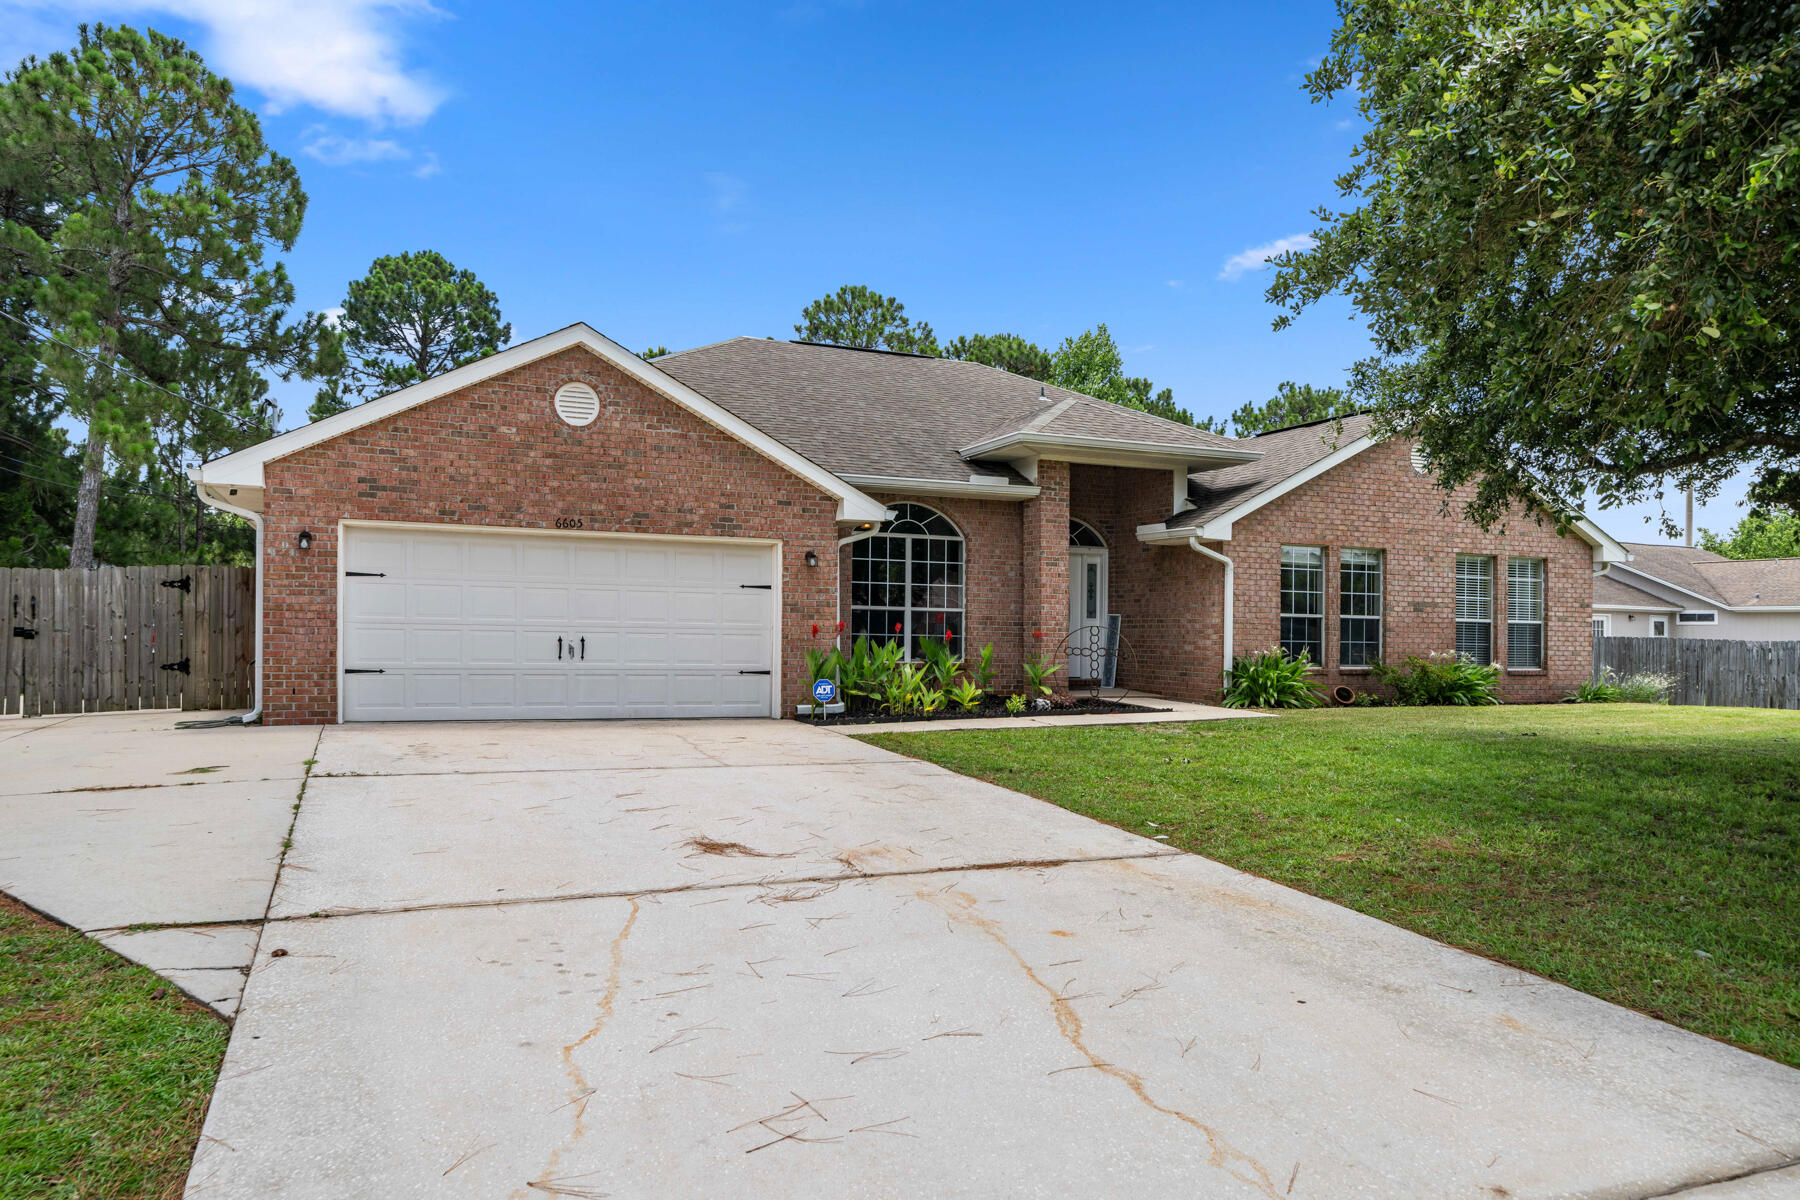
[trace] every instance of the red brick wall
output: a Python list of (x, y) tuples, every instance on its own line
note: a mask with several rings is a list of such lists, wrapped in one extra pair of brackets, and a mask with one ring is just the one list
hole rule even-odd
[(1108, 542), (1108, 599), (1110, 611), (1122, 615), (1118, 682), (1124, 687), (1168, 697), (1193, 698), (1216, 694), (1219, 678), (1218, 647), (1221, 635), (1222, 574), (1187, 547), (1152, 546), (1136, 540), (1136, 527), (1160, 522), (1169, 516), (1171, 479), (1168, 471), (1077, 464), (1072, 467), (1070, 514), (1094, 527)]
[[(584, 349), (577, 347), (267, 464), (265, 498), (264, 715), (271, 724), (331, 722), (337, 720), (337, 523), (341, 518), (550, 530), (558, 517), (581, 517), (586, 531), (779, 539), (782, 543), (782, 708), (804, 697), (802, 653), (814, 622), (829, 630), (835, 606), (831, 556), (836, 536), (835, 501), (735, 439), (659, 396)], [(601, 416), (585, 428), (572, 428), (556, 417), (550, 400), (556, 388), (575, 379), (589, 384), (601, 397)], [(295, 538), (302, 528), (314, 534), (311, 550), (298, 551)], [(805, 566), (806, 550), (818, 552), (820, 567)]]
[[(1235, 523), (1232, 540), (1218, 546), (1236, 565), (1235, 649), (1238, 654), (1270, 648), (1279, 640), (1279, 563), (1282, 544), (1322, 546), (1326, 548), (1326, 663), (1318, 678), (1328, 686), (1343, 682), (1361, 691), (1373, 685), (1366, 672), (1338, 669), (1338, 551), (1347, 548), (1384, 550), (1383, 655), (1386, 660), (1454, 649), (1454, 563), (1459, 552), (1494, 557), (1495, 653), (1502, 663), (1501, 694), (1506, 701), (1556, 701), (1580, 683), (1591, 671), (1592, 550), (1586, 543), (1519, 514), (1486, 532), (1459, 516), (1467, 495), (1448, 495), (1410, 467), (1410, 444), (1396, 441), (1375, 446)], [(1546, 668), (1531, 672), (1504, 670), (1506, 559), (1514, 556), (1546, 559)], [(1221, 665), (1217, 639), (1208, 642), (1201, 678), (1217, 680)]]

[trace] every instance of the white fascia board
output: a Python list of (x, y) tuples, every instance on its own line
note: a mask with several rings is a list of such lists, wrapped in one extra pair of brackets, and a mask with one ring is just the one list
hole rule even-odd
[(581, 322), (558, 331), (532, 340), (210, 462), (197, 468), (196, 482), (219, 486), (262, 487), (267, 463), (570, 348), (582, 346), (662, 396), (743, 443), (838, 500), (839, 521), (881, 520), (885, 509), (851, 485)]
[(1263, 452), (1228, 448), (1186, 447), (1165, 443), (1019, 431), (1010, 431), (960, 449), (959, 454), (966, 459), (1006, 459), (1032, 456), (1064, 460), (1070, 453), (1081, 452), (1142, 461), (1147, 465), (1164, 466), (1175, 463), (1220, 466), (1260, 460)]
[(1682, 610), (1677, 606), (1658, 606), (1615, 604), (1596, 601), (1591, 606), (1595, 611), (1614, 612), (1676, 613)]
[(1234, 522), (1326, 473), (1347, 460), (1377, 444), (1376, 438), (1365, 436), (1341, 446), (1323, 458), (1243, 501), (1229, 510), (1194, 528), (1193, 535), (1209, 541), (1230, 541)]
[(1585, 517), (1580, 517), (1571, 525), (1575, 532), (1593, 547), (1593, 562), (1603, 567), (1627, 563), (1634, 558), (1623, 545), (1602, 530), (1597, 524)]
[(1038, 497), (1041, 489), (1034, 485), (1019, 485), (909, 477), (895, 477), (844, 473), (840, 478), (859, 489), (905, 494), (995, 498), (1021, 501)]

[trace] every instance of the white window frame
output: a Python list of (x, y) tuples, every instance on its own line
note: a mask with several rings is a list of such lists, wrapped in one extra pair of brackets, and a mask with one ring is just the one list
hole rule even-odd
[(1668, 638), (1668, 631), (1667, 618), (1658, 617), (1650, 619), (1651, 637), (1656, 638)]
[[(851, 638), (866, 636), (874, 643), (900, 641), (907, 649), (907, 659), (916, 661), (916, 638), (939, 635), (930, 629), (915, 627), (915, 621), (921, 614), (946, 614), (946, 628), (952, 627), (949, 617), (954, 617), (955, 644), (964, 639), (968, 580), (967, 542), (960, 529), (947, 515), (927, 505), (908, 502), (893, 505), (896, 517), (882, 524), (881, 532), (852, 544), (851, 595)], [(922, 550), (929, 560), (931, 543), (954, 543), (957, 547), (958, 584), (948, 585), (926, 583), (926, 587), (945, 586), (954, 594), (956, 604), (914, 604), (914, 566)], [(859, 562), (901, 563), (901, 604), (856, 603), (855, 596), (859, 581), (875, 587), (876, 580), (857, 581)], [(858, 613), (900, 613), (902, 629), (898, 634), (882, 619), (883, 629), (868, 629), (868, 618), (858, 621)], [(904, 542), (903, 557), (874, 559), (874, 543), (881, 541), (887, 549), (896, 541)], [(933, 518), (941, 520), (953, 533), (926, 533), (926, 524)], [(878, 582), (885, 588), (896, 586), (890, 579)]]
[(1714, 610), (1688, 610), (1677, 613), (1676, 618), (1677, 625), (1716, 625), (1718, 621), (1718, 612)]
[[(1382, 658), (1384, 637), (1385, 551), (1344, 547), (1340, 552), (1339, 612), (1339, 668), (1356, 670), (1365, 669)], [(1351, 638), (1348, 631), (1350, 622), (1371, 622), (1374, 627), (1373, 648), (1358, 662), (1347, 661), (1346, 656), (1353, 649), (1370, 645), (1367, 638)], [(1374, 582), (1372, 590), (1354, 591), (1345, 584), (1357, 577)], [(1353, 612), (1354, 602), (1373, 600), (1373, 611)]]
[[(1471, 554), (1457, 554), (1455, 567), (1453, 593), (1454, 625), (1453, 647), (1460, 654), (1464, 628), (1483, 627), (1486, 652), (1481, 656), (1484, 666), (1495, 661), (1494, 646), (1494, 560), (1492, 556)], [(1465, 578), (1481, 584), (1480, 591), (1465, 595), (1463, 584)], [(1465, 571), (1465, 567), (1478, 566), (1480, 571)]]
[[(1316, 622), (1317, 635), (1316, 639), (1317, 653), (1312, 653), (1314, 639), (1307, 639), (1306, 651), (1313, 667), (1325, 666), (1326, 640), (1325, 617), (1326, 588), (1325, 567), (1325, 548), (1321, 546), (1283, 545), (1280, 552), (1280, 575), (1278, 580), (1279, 640), (1282, 649), (1298, 657), (1289, 647), (1299, 640), (1286, 637), (1286, 627), (1289, 620)], [(1317, 588), (1301, 592), (1287, 587), (1289, 570), (1316, 572)], [(1316, 598), (1316, 605), (1309, 604), (1310, 611), (1301, 611), (1289, 605), (1290, 596)], [(1295, 561), (1302, 555), (1314, 556), (1315, 562)]]
[[(1545, 669), (1547, 658), (1546, 636), (1547, 598), (1546, 562), (1543, 558), (1511, 557), (1507, 563), (1507, 641), (1506, 664), (1508, 671), (1540, 671)], [(1536, 661), (1520, 663), (1514, 661), (1514, 627), (1522, 630), (1536, 628)], [(1535, 588), (1535, 596), (1519, 594), (1528, 588)], [(1519, 616), (1523, 611), (1534, 615)]]

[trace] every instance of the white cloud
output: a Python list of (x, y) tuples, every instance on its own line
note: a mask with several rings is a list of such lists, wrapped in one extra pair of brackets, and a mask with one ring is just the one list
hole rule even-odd
[(0, 0), (0, 25), (13, 25), (27, 13), (58, 12), (69, 24), (57, 49), (73, 45), (78, 18), (131, 16), (163, 14), (193, 22), (203, 29), (199, 47), (211, 69), (264, 96), (271, 113), (306, 105), (331, 113), (375, 122), (416, 123), (430, 116), (444, 98), (443, 90), (401, 60), (398, 17), (443, 16), (427, 0)]
[(440, 173), (442, 169), (438, 156), (433, 152), (427, 151), (422, 155), (418, 164), (412, 171), (414, 177), (420, 179), (428, 179)]
[(329, 165), (338, 166), (409, 159), (412, 153), (397, 142), (387, 139), (345, 137), (332, 134), (316, 133), (301, 147), (307, 155)]
[(1175, 289), (1179, 289), (1185, 286), (1185, 281), (1180, 279), (1170, 279), (1165, 281), (1167, 287)]
[(1227, 281), (1237, 281), (1247, 272), (1264, 269), (1272, 258), (1293, 251), (1310, 249), (1317, 244), (1315, 238), (1305, 234), (1297, 234), (1260, 246), (1250, 248), (1226, 260), (1217, 278)]

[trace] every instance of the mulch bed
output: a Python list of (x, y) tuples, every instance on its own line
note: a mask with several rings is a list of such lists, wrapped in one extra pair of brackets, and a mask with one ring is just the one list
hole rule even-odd
[[(821, 719), (810, 716), (794, 716), (794, 720), (823, 725), (875, 725), (920, 721), (957, 720), (981, 718), (1013, 718), (1001, 702), (985, 703), (977, 712), (966, 713), (959, 710), (946, 710), (929, 715), (894, 715), (876, 712), (862, 712), (828, 716)], [(1144, 706), (1113, 700), (1085, 698), (1054, 699), (1049, 710), (1035, 710), (1029, 707), (1014, 720), (1029, 717), (1068, 717), (1106, 714), (1167, 712), (1171, 709)]]

